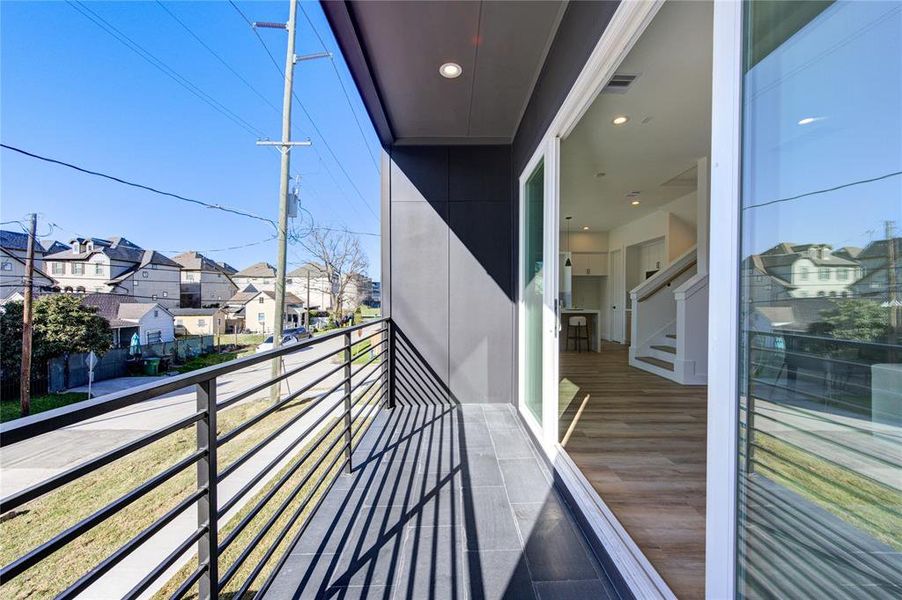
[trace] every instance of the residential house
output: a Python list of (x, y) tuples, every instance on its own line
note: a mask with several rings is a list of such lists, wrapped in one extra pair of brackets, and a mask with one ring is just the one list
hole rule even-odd
[(259, 290), (252, 285), (248, 285), (243, 290), (239, 291), (230, 298), (222, 309), (226, 320), (226, 333), (241, 333), (245, 331), (246, 316), (245, 311), (247, 302), (259, 293)]
[(134, 297), (105, 293), (89, 293), (82, 298), (83, 304), (97, 309), (97, 313), (108, 321), (113, 332), (113, 347), (126, 347), (130, 345), (133, 334), (138, 333), (141, 344), (150, 344), (173, 341), (175, 337), (173, 313), (159, 302), (148, 302)]
[(887, 302), (897, 301), (896, 308), (902, 305), (902, 237), (895, 237), (891, 239), (876, 240), (867, 245), (858, 255), (857, 259), (861, 266), (864, 274), (851, 286), (856, 296)]
[(254, 264), (231, 275), (231, 279), (235, 283), (239, 290), (244, 288), (249, 285), (253, 285), (257, 290), (274, 290), (276, 275), (276, 267), (266, 262), (260, 262)]
[(231, 278), (234, 270), (224, 263), (218, 263), (195, 251), (188, 251), (171, 258), (181, 266), (180, 297), (180, 307), (185, 308), (217, 307), (222, 305), (237, 292), (238, 288)]
[[(27, 245), (28, 235), (24, 233), (0, 230), (0, 305), (10, 301), (19, 301), (23, 299), (24, 279), (26, 268)], [(38, 241), (35, 245), (35, 257), (33, 277), (34, 292), (38, 294), (47, 293), (56, 285), (56, 281), (43, 270), (43, 257), (45, 249)]]
[(790, 297), (848, 297), (851, 291), (851, 286), (861, 276), (861, 265), (850, 257), (849, 250), (844, 248), (842, 255), (835, 254), (829, 244), (799, 244), (781, 243), (753, 258), (756, 269), (760, 266), (764, 273), (773, 277), (775, 282), (786, 289)]
[[(255, 333), (268, 333), (274, 331), (275, 306), (275, 292), (268, 290), (243, 290), (231, 298), (227, 304), (227, 314), (229, 319), (236, 320), (243, 317), (243, 329)], [(283, 320), (283, 329), (299, 327), (302, 323), (305, 311), (303, 301), (292, 293), (288, 292), (285, 297)]]
[(173, 308), (179, 306), (181, 269), (178, 263), (156, 251), (146, 250), (124, 238), (114, 237), (109, 239), (93, 238), (75, 238), (70, 241), (71, 249), (44, 256), (48, 271), (57, 282), (58, 291), (73, 293), (106, 293), (130, 297), (149, 302), (159, 302), (161, 306)]
[(182, 307), (170, 309), (174, 319), (177, 334), (200, 335), (217, 335), (234, 331), (227, 331), (228, 317), (225, 307), (193, 308)]
[[(335, 274), (336, 281), (331, 281), (326, 268), (321, 263), (309, 262), (288, 273), (286, 280), (286, 289), (306, 302), (308, 295), (308, 280), (309, 282), (309, 304), (312, 309), (329, 311), (333, 310), (333, 298), (340, 286)], [(372, 281), (363, 274), (352, 273), (344, 275), (346, 281), (341, 301), (343, 311), (352, 311), (369, 297)]]

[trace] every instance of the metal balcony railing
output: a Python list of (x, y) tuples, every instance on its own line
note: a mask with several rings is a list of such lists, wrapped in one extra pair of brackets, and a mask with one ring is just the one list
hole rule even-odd
[[(350, 470), (354, 448), (376, 412), (389, 400), (390, 320), (386, 318), (339, 330), (294, 344), (18, 420), (0, 426), (0, 447), (5, 449), (14, 444), (194, 385), (196, 392), (196, 410), (191, 414), (0, 500), (0, 512), (5, 514), (189, 427), (196, 429), (196, 445), (191, 453), (129, 491), (1, 568), (0, 582), (5, 583), (42, 563), (45, 559), (187, 469), (196, 466), (196, 489), (148, 526), (77, 579), (56, 597), (67, 598), (80, 594), (184, 512), (196, 505), (198, 527), (156, 565), (148, 566), (146, 575), (123, 597), (136, 599), (148, 590), (192, 548), (196, 548), (197, 565), (171, 597), (179, 598), (197, 586), (201, 598), (216, 598), (222, 588), (232, 580), (277, 521), (289, 511), (292, 515), (255, 565), (235, 597), (242, 598), (306, 508), (315, 509), (341, 469)], [(344, 341), (340, 347), (221, 400), (217, 400), (217, 378), (339, 339)], [(288, 392), (231, 430), (217, 434), (217, 413), (338, 355), (341, 362), (294, 391)], [(304, 405), (302, 409), (221, 470), (216, 463), (218, 450), (265, 419), (339, 374), (339, 382)], [(305, 416), (317, 409), (321, 413), (225, 502), (218, 499), (221, 483)], [(308, 470), (231, 564), (221, 564), (220, 554), (232, 545), (266, 506), (306, 464)], [(239, 513), (240, 520), (221, 540), (219, 519), (242, 502), (249, 504), (261, 482), (267, 484), (261, 498), (246, 512)], [(282, 473), (272, 476), (284, 459), (302, 445), (307, 447)], [(310, 481), (332, 453), (336, 454), (310, 488)], [(352, 355), (354, 346), (371, 339), (370, 346)], [(314, 460), (310, 460), (324, 443), (329, 447)], [(271, 582), (267, 580), (259, 589), (264, 592)], [(336, 420), (322, 429), (329, 416)]]

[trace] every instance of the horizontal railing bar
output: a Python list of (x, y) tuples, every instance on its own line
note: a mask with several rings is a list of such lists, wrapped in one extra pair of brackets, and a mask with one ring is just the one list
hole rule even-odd
[(153, 398), (261, 363), (290, 354), (335, 338), (385, 322), (389, 319), (384, 317), (372, 322), (348, 328), (340, 329), (290, 345), (277, 348), (154, 382), (54, 409), (0, 424), (0, 447), (5, 447), (14, 443), (128, 406), (132, 404)]
[[(330, 426), (315, 440), (311, 442), (311, 449), (303, 456), (292, 465), (289, 469), (272, 487), (267, 493), (248, 513), (222, 541), (219, 546), (219, 550), (220, 554), (226, 550), (242, 531), (259, 513), (262, 508), (281, 488), (284, 484), (307, 460), (320, 443), (328, 437), (335, 430), (336, 426), (342, 423), (342, 419), (336, 419), (334, 423)], [(342, 437), (337, 437), (330, 447), (330, 451)]]
[(366, 336), (359, 338), (355, 341), (352, 340), (352, 346), (361, 343), (378, 335), (385, 334), (389, 330), (385, 327), (383, 327), (378, 330)]
[(20, 558), (5, 566), (0, 571), (0, 579), (8, 580), (18, 575), (100, 523), (104, 521), (154, 489), (203, 457), (207, 453), (202, 450), (193, 453), (165, 470), (121, 497), (65, 530)]
[[(383, 379), (378, 378), (371, 381), (369, 386), (356, 398), (351, 406), (352, 412), (360, 403), (370, 392), (378, 382), (381, 389), (383, 383)], [(357, 416), (352, 414), (352, 421), (358, 417), (359, 412)]]
[[(284, 449), (253, 477), (220, 509), (218, 514), (222, 516), (231, 508), (255, 485), (290, 452), (299, 444), (324, 420), (332, 414), (339, 405), (344, 401), (343, 397), (333, 404), (331, 408), (318, 417), (312, 424)], [(225, 470), (218, 481), (220, 481), (229, 475), (231, 471)], [(232, 465), (228, 468), (231, 469)]]
[(170, 597), (170, 600), (177, 600), (183, 597), (188, 590), (196, 584), (201, 577), (208, 569), (208, 565), (206, 563), (201, 565), (191, 574), (188, 577)]
[(747, 331), (746, 333), (751, 337), (758, 336), (780, 338), (789, 338), (833, 344), (842, 345), (851, 345), (855, 347), (866, 347), (882, 349), (893, 351), (898, 350), (897, 346), (893, 344), (882, 342), (870, 342), (835, 338), (797, 333), (786, 333)]
[[(362, 372), (370, 365), (384, 354), (389, 351), (386, 349), (371, 358), (358, 369), (351, 374), (351, 381)], [(381, 369), (381, 365), (378, 365), (365, 377), (356, 383), (350, 392), (353, 393), (361, 383), (368, 381), (370, 377)]]
[[(338, 384), (329, 391), (324, 394), (316, 401), (293, 417), (288, 421), (277, 429), (268, 435), (240, 457), (235, 460), (218, 474), (217, 483), (221, 482), (230, 475), (254, 455), (298, 421), (320, 405), (323, 400), (335, 392), (344, 382), (344, 378)], [(329, 414), (336, 409), (341, 402), (337, 402), (327, 411), (323, 414)]]
[(87, 587), (102, 576), (122, 560), (136, 548), (145, 542), (164, 527), (205, 494), (206, 490), (201, 489), (196, 491), (181, 501), (176, 505), (105, 559), (69, 587), (58, 596), (57, 600), (73, 597), (81, 592)]
[[(277, 411), (290, 402), (311, 389), (323, 381), (334, 375), (344, 367), (342, 363), (328, 372), (288, 395), (238, 426), (221, 436), (216, 440), (219, 447), (224, 445), (266, 417)], [(312, 408), (321, 400), (315, 399)]]
[(207, 527), (203, 526), (198, 529), (178, 546), (156, 567), (127, 593), (122, 600), (132, 600), (140, 597), (143, 592), (159, 577), (168, 569), (186, 552), (200, 539), (207, 533)]
[(153, 432), (79, 465), (21, 491), (0, 500), (0, 513), (4, 513), (69, 483), (138, 450), (198, 421), (203, 417), (203, 413), (195, 413), (176, 422), (164, 428)]
[[(862, 407), (838, 398), (821, 396), (813, 392), (807, 391), (802, 389), (781, 384), (777, 382), (768, 382), (753, 377), (752, 381), (764, 387), (774, 388), (800, 395), (816, 401), (827, 402), (833, 403), (860, 409)], [(758, 399), (776, 404), (784, 405), (788, 402), (784, 400), (770, 400), (766, 398), (760, 398)], [(880, 416), (893, 416), (891, 412), (881, 412), (875, 413)], [(884, 437), (881, 432), (871, 431), (872, 434)]]
[[(841, 449), (857, 454), (862, 457), (885, 465), (894, 468), (902, 468), (902, 463), (898, 463), (866, 452), (857, 448), (839, 442), (829, 437), (822, 436), (813, 432), (791, 424), (792, 423), (775, 418), (764, 413), (759, 409), (754, 412), (755, 418), (763, 418), (774, 423), (788, 428), (817, 440), (823, 442), (837, 446)], [(771, 434), (756, 427), (753, 432), (768, 435), (782, 441), (782, 439)], [(860, 432), (867, 435), (869, 430), (858, 428), (849, 427), (848, 429)], [(809, 450), (804, 451), (819, 457), (817, 454)], [(825, 460), (830, 460), (825, 457)], [(841, 466), (837, 463), (834, 464)]]
[[(287, 535), (291, 528), (300, 516), (315, 492), (335, 468), (343, 469), (348, 460), (343, 453), (338, 453), (299, 505), (284, 527), (267, 549), (263, 556), (268, 558), (272, 556), (276, 548)], [(330, 491), (338, 477), (334, 477), (315, 504), (308, 518), (302, 526), (289, 547), (295, 544)], [(234, 598), (242, 598), (252, 583), (259, 575), (267, 561), (262, 559), (255, 567)], [(254, 596), (255, 599), (260, 598), (264, 595), (270, 584), (270, 579), (275, 576), (290, 553), (286, 550), (283, 554), (275, 568), (271, 572), (265, 583)]]
[[(319, 467), (343, 439), (343, 431), (341, 431), (325, 452), (319, 458), (301, 480), (293, 489), (267, 521), (257, 532), (253, 538), (245, 547), (220, 580), (219, 584), (220, 590), (233, 578), (244, 562), (256, 548), (262, 539), (283, 514), (289, 505), (309, 481)], [(291, 473), (292, 475), (297, 468), (306, 461), (309, 455), (298, 463)], [(232, 543), (236, 537), (231, 536), (224, 541), (224, 545)], [(290, 478), (290, 474), (279, 482), (278, 487), (282, 486)], [(265, 562), (270, 556), (264, 556), (260, 561)], [(266, 501), (270, 500), (273, 494), (267, 496)], [(241, 525), (242, 529), (247, 524), (243, 522)], [(336, 420), (336, 424), (343, 422), (340, 420)]]
[(345, 351), (349, 346), (344, 345), (332, 352), (326, 354), (280, 375), (275, 378), (270, 379), (245, 390), (217, 404), (217, 409), (221, 410), (249, 397), (258, 392), (270, 387), (277, 382), (283, 380), (327, 359), (334, 357), (337, 353)]

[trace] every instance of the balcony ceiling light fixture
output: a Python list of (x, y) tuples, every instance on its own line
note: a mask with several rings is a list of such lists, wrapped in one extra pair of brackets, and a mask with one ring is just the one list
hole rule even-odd
[(612, 124), (617, 125), (621, 125), (625, 124), (629, 121), (629, 117), (625, 115), (618, 115), (620, 116), (615, 116), (612, 120)]
[(639, 200), (633, 200), (630, 205), (637, 206), (641, 203), (640, 202)]
[(452, 62), (448, 62), (441, 65), (439, 69), (439, 73), (444, 77), (448, 79), (454, 79), (458, 77), (462, 74), (462, 68), (459, 64)]
[(587, 231), (590, 229), (589, 226), (583, 226), (582, 230)]

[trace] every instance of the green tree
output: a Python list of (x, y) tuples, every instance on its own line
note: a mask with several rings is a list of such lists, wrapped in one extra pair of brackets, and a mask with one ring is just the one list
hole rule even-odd
[(822, 320), (812, 326), (812, 332), (827, 334), (837, 339), (866, 342), (878, 340), (887, 335), (889, 331), (888, 320), (888, 311), (875, 302), (861, 299), (851, 299), (834, 302), (834, 307), (821, 312)]
[[(38, 297), (34, 304), (33, 323), (32, 354), (34, 359), (43, 361), (57, 356), (92, 351), (101, 356), (111, 347), (112, 338), (109, 323), (102, 317), (96, 314), (96, 309), (82, 305), (79, 296), (61, 294)], [(5, 307), (0, 319), (0, 366), (5, 376), (18, 376), (21, 359), (21, 347), (23, 306), (21, 302), (10, 302)]]

